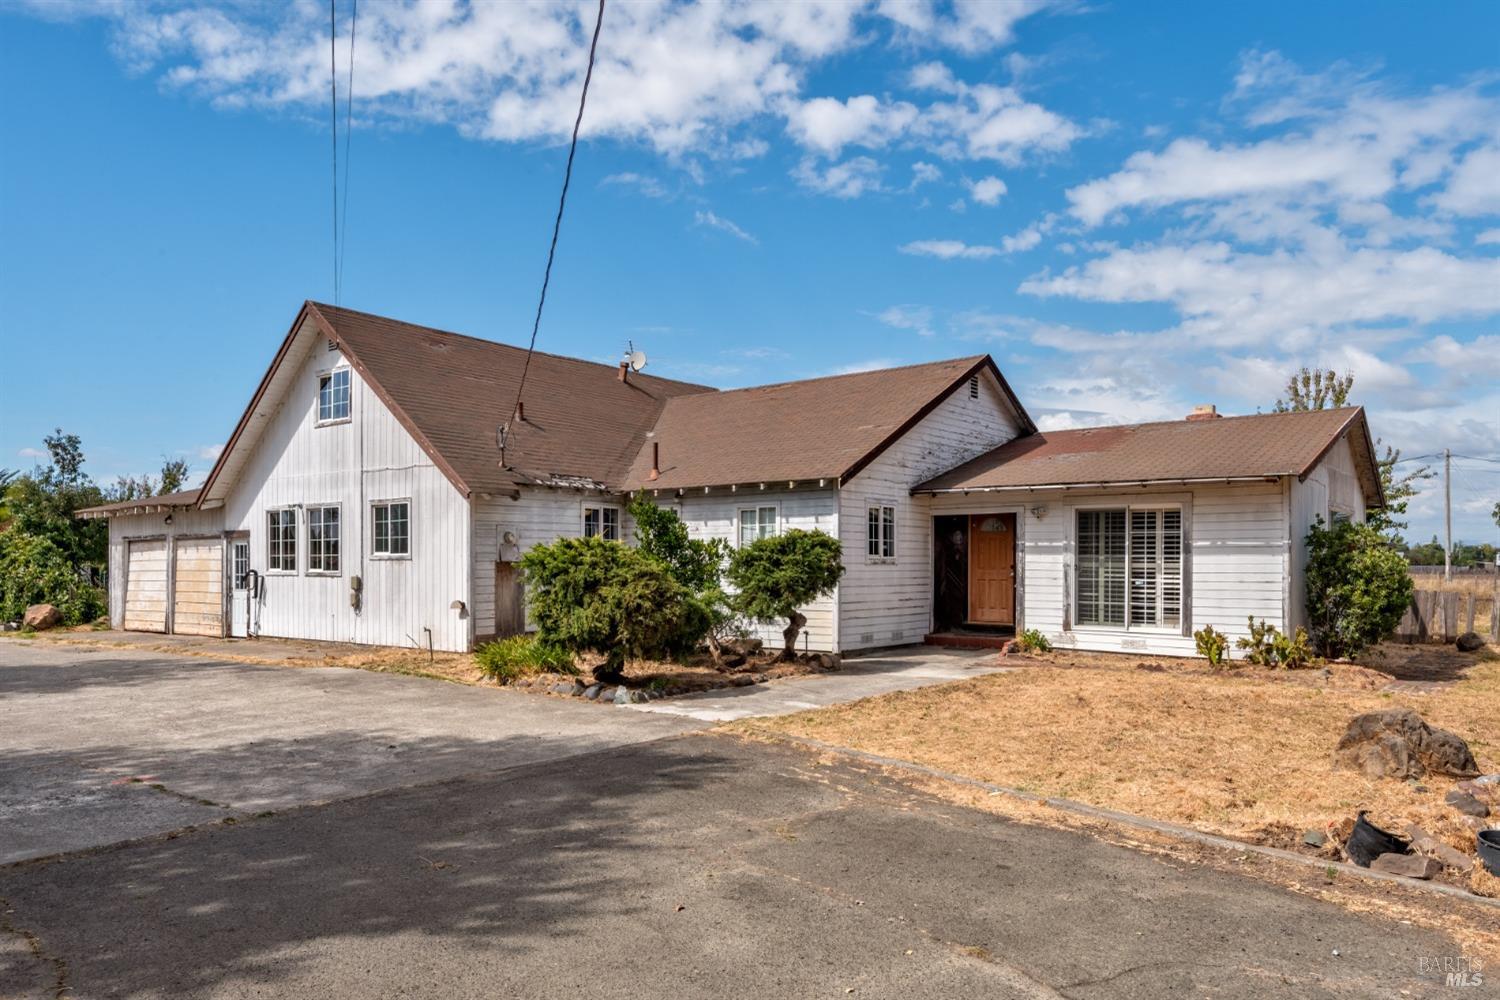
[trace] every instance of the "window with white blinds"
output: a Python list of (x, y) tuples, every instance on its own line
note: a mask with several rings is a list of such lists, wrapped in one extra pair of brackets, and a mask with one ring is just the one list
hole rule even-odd
[(1182, 514), (1180, 508), (1128, 508), (1077, 512), (1076, 622), (1080, 625), (1175, 628), (1182, 624)]

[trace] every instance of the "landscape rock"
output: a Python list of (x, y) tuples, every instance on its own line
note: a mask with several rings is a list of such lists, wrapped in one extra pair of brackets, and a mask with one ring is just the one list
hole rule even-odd
[(1492, 808), (1500, 807), (1500, 774), (1488, 774), (1473, 779), (1461, 781), (1454, 786), (1455, 790), (1466, 792)]
[(1475, 652), (1482, 648), (1485, 644), (1485, 640), (1478, 634), (1474, 632), (1465, 632), (1457, 637), (1455, 644), (1458, 650), (1464, 652)]
[(60, 610), (53, 605), (44, 603), (28, 606), (25, 610), (22, 621), (24, 626), (37, 630), (46, 630), (62, 623), (62, 615)]
[(613, 686), (602, 686), (596, 700), (603, 702), (611, 702), (615, 700), (616, 688)]
[(1422, 880), (1431, 879), (1441, 871), (1442, 867), (1441, 863), (1430, 857), (1414, 854), (1396, 854), (1386, 853), (1375, 858), (1369, 866), (1371, 870)]
[(17, 631), (22, 627), (20, 621), (8, 621), (0, 625), (0, 631), (10, 632)]
[(732, 669), (742, 666), (747, 662), (747, 658), (744, 654), (737, 652), (732, 652), (727, 650), (721, 655), (719, 666), (725, 669)]
[(631, 696), (632, 692), (622, 685), (615, 689), (614, 693), (613, 700), (616, 705), (625, 705), (631, 703)]
[(1302, 837), (1302, 843), (1317, 848), (1321, 848), (1325, 846), (1327, 842), (1327, 837), (1322, 831), (1316, 830), (1307, 830)]
[(1455, 788), (1447, 793), (1444, 802), (1464, 815), (1480, 818), (1486, 818), (1490, 812), (1489, 807), (1472, 794)]
[(1369, 778), (1390, 777), (1400, 779), (1419, 778), (1430, 772), (1463, 778), (1474, 777), (1480, 772), (1467, 744), (1453, 733), (1431, 727), (1415, 712), (1409, 709), (1392, 709), (1361, 714), (1352, 719), (1334, 751), (1333, 763), (1335, 767), (1361, 771)]
[(1407, 826), (1407, 833), (1411, 840), (1413, 851), (1436, 860), (1445, 867), (1463, 871), (1469, 870), (1473, 864), (1473, 859), (1430, 834), (1414, 823)]
[(747, 658), (761, 652), (764, 644), (762, 639), (747, 637), (746, 638), (732, 639), (722, 644), (724, 649)]
[(598, 698), (602, 686), (596, 683), (586, 687), (583, 692), (583, 697), (589, 700), (594, 700)]
[(754, 675), (742, 675), (734, 676), (732, 680), (732, 685), (736, 687), (751, 686), (757, 681)]

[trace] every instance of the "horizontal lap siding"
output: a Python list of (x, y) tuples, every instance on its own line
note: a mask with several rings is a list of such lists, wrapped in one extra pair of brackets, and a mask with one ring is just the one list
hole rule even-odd
[(109, 617), (115, 627), (134, 628), (127, 624), (126, 592), (129, 557), (128, 547), (133, 539), (158, 539), (161, 556), (160, 576), (162, 584), (160, 600), (164, 612), (168, 600), (167, 581), (170, 547), (178, 536), (221, 536), (223, 520), (221, 511), (173, 510), (171, 514), (172, 523), (168, 525), (166, 512), (113, 517), (109, 519), (108, 589)]
[[(779, 506), (779, 529), (818, 530), (838, 536), (838, 499), (833, 489), (747, 489), (735, 491), (716, 490), (708, 494), (690, 492), (682, 498), (656, 498), (659, 504), (677, 511), (687, 525), (691, 538), (720, 538), (736, 546), (738, 537), (738, 511), (743, 508), (773, 504)], [(829, 595), (799, 610), (809, 619), (804, 635), (798, 639), (798, 648), (822, 651), (835, 650), (836, 595)], [(785, 622), (754, 625), (751, 633), (770, 645), (782, 643)]]
[(168, 561), (166, 543), (162, 541), (136, 541), (127, 543), (128, 563), (123, 581), (124, 598), (121, 616), (111, 618), (127, 630), (164, 632), (166, 626)]
[[(968, 383), (959, 386), (942, 403), (848, 482), (839, 492), (839, 525), (846, 571), (839, 592), (840, 649), (849, 650), (920, 642), (931, 626), (933, 586), (931, 497), (910, 495), (910, 488), (1014, 438), (1019, 428), (997, 382), (988, 371), (980, 375), (980, 398), (971, 398)], [(897, 508), (896, 562), (871, 562), (867, 552), (867, 510), (870, 505), (893, 504)]]
[(223, 634), (223, 539), (181, 539), (176, 541), (174, 554), (172, 631), (176, 633), (218, 636)]
[[(430, 628), (433, 648), (446, 650), (468, 649), (470, 630), (470, 520), (467, 502), (357, 373), (350, 372), (351, 421), (322, 427), (316, 424), (317, 374), (340, 363), (340, 353), (327, 351), (320, 339), (300, 364), (288, 397), (263, 433), (226, 502), (226, 527), (249, 532), (251, 566), (263, 576), (263, 596), (257, 608), (261, 635), (388, 645), (426, 647)], [(340, 572), (336, 575), (308, 574), (307, 506), (337, 504), (341, 509)], [(386, 560), (371, 553), (371, 503), (382, 499), (410, 501), (410, 558)], [(294, 573), (268, 573), (267, 510), (299, 503), (298, 515), (298, 570)], [(351, 605), (352, 579), (357, 574), (363, 582), (359, 609)]]
[(1280, 482), (1200, 487), (1172, 492), (1135, 490), (1125, 494), (1094, 493), (1032, 498), (1031, 506), (1046, 506), (1042, 519), (1026, 512), (1024, 572), (1025, 621), (1060, 645), (1085, 649), (1193, 655), (1196, 642), (1179, 631), (1075, 629), (1063, 632), (1064, 605), (1071, 600), (1074, 521), (1078, 507), (1182, 502), (1187, 510), (1191, 630), (1210, 624), (1234, 640), (1247, 634), (1247, 617), (1251, 615), (1282, 628), (1288, 552), (1287, 521)]

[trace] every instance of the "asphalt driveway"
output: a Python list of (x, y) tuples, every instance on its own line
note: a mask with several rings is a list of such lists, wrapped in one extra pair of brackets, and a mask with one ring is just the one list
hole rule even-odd
[(0, 868), (0, 996), (21, 998), (592, 997), (936, 997), (1093, 998), (1434, 997), (1455, 995), (1422, 960), (1463, 953), (1441, 933), (1369, 916), (1207, 867), (1174, 864), (1074, 833), (1023, 825), (927, 798), (858, 766), (711, 734), (695, 734), (284, 812), (78, 855)]
[(403, 676), (339, 668), (271, 667), (76, 645), (42, 645), (13, 639), (0, 641), (0, 863), (94, 846), (197, 824), (470, 774), (496, 771), (668, 736), (706, 725), (691, 719), (623, 712), (609, 707)]

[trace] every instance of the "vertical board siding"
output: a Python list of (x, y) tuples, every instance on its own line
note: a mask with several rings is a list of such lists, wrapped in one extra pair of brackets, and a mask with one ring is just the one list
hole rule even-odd
[[(250, 533), (250, 566), (263, 576), (263, 593), (258, 609), (261, 635), (401, 646), (427, 646), (427, 628), (436, 650), (467, 650), (470, 636), (470, 521), (467, 502), (355, 371), (350, 373), (351, 420), (319, 427), (316, 420), (318, 374), (342, 363), (342, 356), (317, 339), (298, 365), (289, 393), (260, 437), (228, 495), (223, 514), (226, 529)], [(335, 575), (309, 575), (306, 507), (336, 503), (341, 509), (340, 571)], [(371, 502), (404, 499), (411, 503), (410, 558), (384, 558), (371, 554)], [(267, 573), (267, 510), (290, 505), (302, 505), (298, 512), (298, 568), (295, 574)], [(351, 604), (352, 577), (363, 580), (359, 609)]]
[[(994, 376), (986, 371), (980, 377), (980, 398), (970, 398), (968, 382), (955, 389), (941, 404), (839, 490), (839, 524), (846, 572), (839, 590), (839, 649), (850, 650), (920, 642), (931, 627), (933, 593), (932, 497), (910, 495), (911, 487), (1015, 438), (1020, 428)], [(897, 510), (896, 561), (871, 561), (867, 554), (867, 507), (878, 504), (894, 504)]]
[(1026, 626), (1042, 630), (1055, 644), (1081, 649), (1193, 655), (1196, 642), (1182, 629), (1065, 628), (1065, 611), (1071, 603), (1072, 567), (1076, 510), (1080, 507), (1143, 505), (1153, 503), (1182, 503), (1186, 533), (1185, 602), (1190, 612), (1188, 632), (1210, 624), (1233, 640), (1248, 635), (1247, 617), (1251, 615), (1284, 629), (1285, 569), (1289, 546), (1281, 483), (1271, 482), (1162, 490), (1140, 489), (1122, 493), (1103, 492), (1033, 495), (1028, 506), (1045, 506), (1042, 518), (1024, 511), (1024, 611)]

